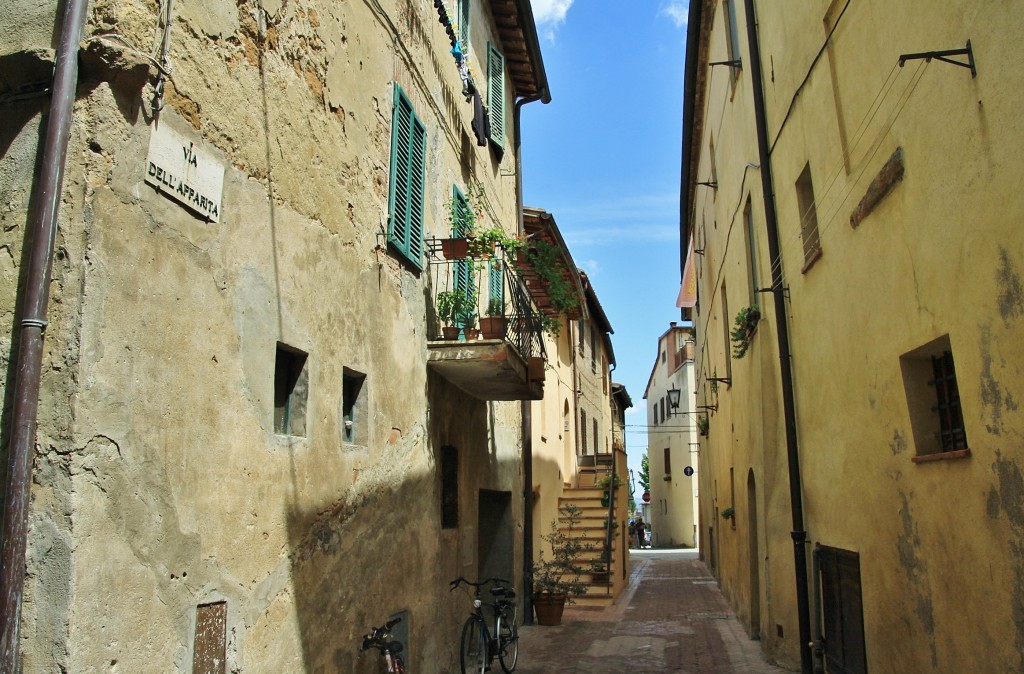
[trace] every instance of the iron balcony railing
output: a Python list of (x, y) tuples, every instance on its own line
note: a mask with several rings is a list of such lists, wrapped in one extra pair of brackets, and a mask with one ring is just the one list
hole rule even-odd
[[(512, 345), (524, 360), (534, 357), (547, 358), (542, 337), (543, 323), (523, 279), (508, 261), (500, 247), (491, 255), (484, 257), (464, 257), (460, 259), (447, 259), (442, 253), (441, 239), (428, 239), (426, 245), (430, 272), (433, 330), (433, 337), (439, 338), (443, 324), (438, 314), (438, 297), (447, 291), (460, 290), (470, 298), (470, 309), (451, 322), (459, 329), (458, 338), (461, 342), (484, 337), (483, 333), (477, 333), (482, 319), (492, 317), (502, 319), (499, 332), (487, 334), (486, 339), (500, 339)], [(496, 304), (500, 311), (490, 311)]]

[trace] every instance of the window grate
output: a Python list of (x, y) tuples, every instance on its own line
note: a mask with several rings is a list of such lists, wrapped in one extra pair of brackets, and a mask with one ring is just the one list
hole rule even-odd
[(967, 448), (967, 442), (952, 352), (946, 350), (942, 355), (931, 357), (934, 379), (928, 383), (935, 389), (937, 403), (933, 410), (938, 414), (940, 425), (939, 435), (943, 451), (953, 451)]

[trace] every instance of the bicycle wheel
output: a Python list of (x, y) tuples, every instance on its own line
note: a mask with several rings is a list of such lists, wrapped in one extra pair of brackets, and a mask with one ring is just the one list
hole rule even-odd
[(464, 625), (461, 640), (461, 646), (460, 661), (462, 674), (484, 674), (488, 666), (488, 659), (486, 638), (484, 634), (485, 626), (477, 616), (470, 616)]
[(513, 607), (503, 610), (497, 619), (496, 628), (498, 643), (498, 658), (504, 672), (511, 674), (515, 669), (518, 657), (519, 641), (518, 643), (517, 607)]

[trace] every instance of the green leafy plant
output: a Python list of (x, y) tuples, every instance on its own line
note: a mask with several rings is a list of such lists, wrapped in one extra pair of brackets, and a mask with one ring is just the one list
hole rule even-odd
[(503, 299), (500, 297), (491, 297), (488, 303), (486, 314), (488, 316), (500, 317), (504, 316), (505, 308)]
[(567, 603), (572, 603), (572, 597), (586, 593), (587, 585), (581, 578), (588, 570), (580, 561), (584, 555), (594, 550), (596, 546), (584, 540), (583, 533), (577, 529), (582, 518), (582, 511), (577, 505), (571, 503), (558, 508), (563, 523), (561, 527), (557, 519), (551, 521), (551, 531), (541, 537), (550, 547), (550, 557), (545, 558), (544, 549), (539, 550), (538, 560), (532, 567), (534, 589), (537, 594), (563, 594), (567, 596)]
[(616, 488), (622, 487), (622, 480), (618, 474), (612, 473), (599, 478), (595, 483), (597, 488), (607, 490), (609, 489), (613, 483)]
[(739, 359), (744, 357), (750, 345), (753, 336), (756, 331), (757, 325), (761, 318), (761, 312), (757, 305), (741, 308), (736, 317), (733, 328), (730, 334), (733, 348), (733, 357)]
[(699, 432), (701, 436), (707, 436), (709, 431), (710, 422), (708, 417), (705, 415), (701, 415), (697, 417), (697, 427)]
[(564, 273), (564, 261), (558, 247), (544, 240), (530, 240), (522, 249), (533, 270), (538, 274), (555, 309), (561, 314), (580, 308), (579, 301), (572, 284)]
[(439, 318), (445, 325), (452, 326), (472, 327), (476, 321), (476, 304), (477, 300), (475, 292), (456, 289), (439, 292), (437, 298), (437, 314)]
[(734, 508), (730, 506), (724, 509), (721, 513), (721, 517), (728, 520), (734, 517), (735, 513)]

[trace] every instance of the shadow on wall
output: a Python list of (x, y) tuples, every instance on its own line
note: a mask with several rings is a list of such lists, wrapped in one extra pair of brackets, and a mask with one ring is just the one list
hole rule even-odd
[[(464, 394), (431, 374), (428, 378), (428, 434), (424, 437), (404, 437), (376, 452), (353, 486), (334, 503), (292, 505), (287, 512), (291, 590), (303, 659), (299, 672), (378, 673), (382, 668), (379, 652), (359, 653), (362, 635), (402, 611), (404, 625), (395, 626), (395, 636), (410, 634), (403, 653), (410, 671), (457, 671), (459, 634), (469, 603), (462, 593), (449, 593), (449, 581), (459, 576), (475, 576), (484, 565), (477, 548), (492, 538), (491, 532), (477, 532), (477, 523), (492, 520), (478, 511), (497, 492), (511, 497), (511, 513), (522, 513), (519, 459), (497, 460), (486, 432), (490, 406)], [(459, 449), (457, 526), (442, 529), (441, 448), (449, 445)], [(512, 555), (507, 567), (519, 570), (520, 541), (501, 547), (501, 555)], [(289, 618), (282, 605), (280, 616), (269, 616), (268, 625), (287, 623)], [(294, 669), (296, 663), (281, 662), (274, 664)]]

